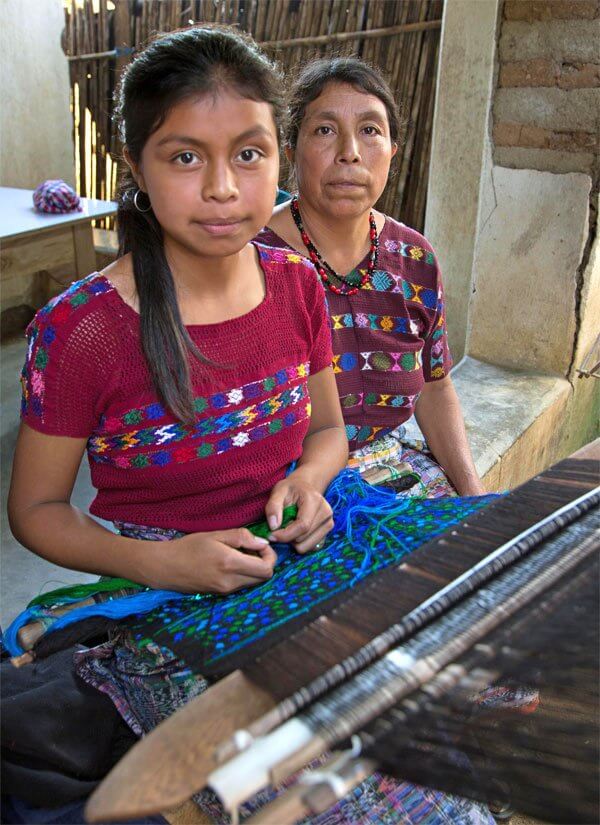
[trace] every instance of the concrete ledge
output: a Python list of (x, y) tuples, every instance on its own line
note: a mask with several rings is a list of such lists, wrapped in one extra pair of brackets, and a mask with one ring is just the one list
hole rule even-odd
[(559, 377), (536, 375), (516, 372), (485, 363), (466, 356), (453, 371), (452, 377), (462, 405), (467, 432), (476, 467), (488, 490), (492, 491), (513, 488), (547, 467), (557, 459), (563, 420), (573, 389), (567, 380)]

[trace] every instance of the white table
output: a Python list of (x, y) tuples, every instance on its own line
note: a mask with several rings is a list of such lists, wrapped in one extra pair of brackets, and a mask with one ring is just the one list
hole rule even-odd
[[(48, 214), (37, 212), (33, 206), (33, 190), (0, 187), (0, 203), (1, 283), (0, 304), (3, 320), (9, 321), (5, 311), (25, 306), (36, 309), (43, 305), (52, 294), (60, 291), (71, 281), (84, 276), (95, 270), (96, 266), (91, 221), (116, 213), (116, 202), (81, 198), (82, 211), (63, 214)], [(51, 270), (64, 270), (62, 278), (50, 277)]]

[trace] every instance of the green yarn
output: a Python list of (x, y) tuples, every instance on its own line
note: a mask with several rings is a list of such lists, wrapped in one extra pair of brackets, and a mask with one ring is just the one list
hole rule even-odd
[(29, 602), (28, 608), (38, 605), (42, 606), (54, 604), (58, 602), (63, 598), (70, 600), (82, 600), (89, 596), (99, 593), (132, 588), (140, 590), (144, 589), (142, 585), (123, 578), (111, 578), (107, 577), (88, 584), (75, 585), (63, 587), (40, 595)]
[(73, 584), (66, 587), (59, 587), (58, 590), (49, 590), (48, 593), (42, 593), (30, 601), (27, 607), (41, 606), (55, 604), (63, 599), (68, 600), (72, 599), (77, 601), (84, 599), (97, 593), (109, 593), (115, 590), (124, 590), (127, 588), (134, 588), (137, 590), (144, 590), (143, 586), (127, 579), (112, 579), (107, 577), (98, 580), (89, 584)]
[[(264, 520), (248, 525), (247, 529), (258, 537), (267, 539), (269, 535), (273, 532), (266, 521)], [(291, 505), (283, 509), (282, 525), (278, 529), (283, 529), (297, 517), (297, 505)]]

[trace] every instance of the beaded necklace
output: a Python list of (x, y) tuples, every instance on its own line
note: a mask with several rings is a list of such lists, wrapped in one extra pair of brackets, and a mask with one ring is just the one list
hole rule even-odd
[[(368, 266), (361, 278), (360, 283), (353, 282), (349, 277), (338, 274), (323, 258), (311, 240), (302, 223), (297, 196), (293, 196), (290, 206), (292, 217), (306, 247), (311, 261), (315, 267), (322, 281), (332, 292), (342, 295), (353, 295), (366, 285), (376, 265), (379, 242), (374, 214), (372, 209), (369, 214), (370, 238), (370, 245)], [(337, 280), (341, 286), (332, 283), (331, 278)]]

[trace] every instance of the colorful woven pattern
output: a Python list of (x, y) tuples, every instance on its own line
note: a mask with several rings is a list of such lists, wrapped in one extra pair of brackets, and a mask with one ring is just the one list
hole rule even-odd
[(419, 396), (411, 396), (387, 394), (368, 392), (361, 392), (359, 393), (350, 393), (345, 395), (340, 398), (341, 405), (343, 409), (347, 409), (361, 405), (372, 405), (390, 407), (407, 407), (412, 408), (416, 399)]
[[(327, 811), (298, 821), (297, 825), (391, 825), (494, 825), (494, 820), (485, 805), (393, 778), (377, 771)], [(275, 789), (267, 788), (239, 808), (240, 822), (244, 822), (298, 779), (299, 773)], [(193, 797), (204, 811), (217, 825), (228, 825), (231, 821), (214, 794), (208, 789)], [(316, 761), (310, 766), (318, 768), (320, 762)]]
[(349, 352), (333, 355), (333, 370), (336, 374), (341, 372), (354, 370), (359, 366), (360, 371), (367, 371), (374, 370), (380, 372), (413, 372), (419, 370), (422, 365), (422, 351), (418, 350), (414, 352), (402, 352), (370, 351), (357, 353)]
[[(425, 382), (443, 379), (449, 373), (452, 362), (449, 351), (444, 318), (445, 313), (442, 280), (434, 253), (423, 236), (388, 216), (381, 231), (376, 267), (355, 295), (326, 294), (331, 323), (335, 377), (340, 397), (369, 393), (406, 399), (395, 403), (349, 403), (342, 408), (352, 451), (361, 447), (371, 436), (379, 437), (393, 430), (410, 418)], [(279, 247), (287, 245), (284, 239), (267, 229), (259, 236), (268, 244)], [(368, 256), (355, 268), (359, 281), (364, 276), (368, 262)], [(283, 256), (285, 252), (281, 249), (276, 253)]]
[[(252, 401), (256, 406), (259, 399), (267, 397), (276, 389), (296, 380), (308, 377), (311, 365), (307, 362), (296, 366), (279, 370), (266, 378), (251, 382), (224, 392), (220, 392), (209, 396), (195, 397), (194, 402), (195, 411), (200, 414), (208, 410), (220, 412), (243, 403)], [(102, 432), (108, 434), (117, 433), (124, 427), (129, 427), (145, 423), (158, 421), (167, 415), (167, 411), (161, 403), (157, 402), (129, 410), (118, 417), (103, 418), (101, 422)], [(104, 442), (111, 444), (108, 438), (91, 440), (91, 445), (98, 445)], [(248, 420), (253, 420), (250, 410), (247, 412)], [(172, 440), (168, 436), (163, 441)], [(123, 438), (124, 434), (118, 437)]]
[(318, 610), (321, 603), (346, 590), (368, 575), (397, 562), (405, 555), (491, 501), (495, 497), (427, 500), (398, 500), (394, 492), (366, 485), (355, 471), (343, 471), (329, 488), (327, 497), (332, 505), (337, 521), (324, 549), (300, 556), (288, 548), (282, 548), (273, 578), (262, 585), (224, 597), (210, 594), (184, 598), (166, 603), (149, 613), (127, 621), (140, 648), (155, 643), (172, 651), (205, 675), (223, 668), (224, 659), (232, 657), (242, 648), (261, 639), (283, 624), (301, 615)]
[[(429, 309), (435, 309), (439, 298), (438, 293), (434, 290), (409, 281), (396, 274), (382, 270), (378, 270), (373, 273), (371, 281), (366, 288), (370, 288), (379, 292), (389, 292), (403, 295), (406, 300), (423, 306)], [(384, 317), (393, 317), (391, 316), (381, 316)]]
[[(74, 283), (64, 292), (52, 300), (38, 312), (28, 328), (28, 353), (25, 365), (21, 374), (22, 394), (22, 414), (32, 413), (38, 417), (42, 416), (45, 387), (44, 373), (49, 364), (57, 334), (55, 324), (59, 324), (80, 308), (85, 306), (93, 296), (113, 290), (109, 282), (96, 273)], [(44, 319), (51, 314), (53, 323), (44, 324)], [(30, 370), (29, 376), (27, 372), (28, 366)]]
[(380, 330), (386, 332), (395, 333), (418, 334), (420, 330), (420, 326), (418, 322), (402, 316), (378, 315), (361, 313), (357, 313), (355, 317), (350, 313), (346, 313), (342, 315), (335, 315), (331, 316), (332, 326), (334, 330), (357, 328), (375, 330)]
[(82, 211), (80, 199), (76, 192), (64, 180), (48, 180), (39, 185), (35, 190), (33, 194), (33, 202), (37, 211), (56, 214), (67, 213), (74, 211)]
[(361, 426), (349, 424), (345, 425), (345, 430), (348, 441), (358, 445), (373, 441), (373, 439), (382, 437), (390, 431), (385, 429), (382, 427), (373, 427), (366, 425)]
[(436, 265), (435, 255), (432, 251), (424, 249), (418, 246), (404, 242), (400, 240), (384, 240), (385, 249), (389, 252), (398, 254), (406, 258), (424, 263), (432, 266)]
[[(282, 429), (307, 419), (310, 414), (307, 385), (303, 383), (249, 407), (219, 416), (213, 416), (202, 419), (192, 427), (179, 422), (131, 431), (110, 437), (100, 436), (89, 438), (88, 449), (93, 460), (110, 463), (117, 467), (140, 468), (155, 465), (164, 466), (172, 462), (181, 462), (221, 454), (235, 447), (240, 447), (278, 432)], [(133, 448), (179, 443), (186, 438), (194, 444), (183, 449), (147, 451), (128, 457), (121, 454)], [(264, 423), (248, 428), (249, 423), (274, 416), (278, 413), (298, 404), (297, 409)], [(231, 430), (237, 431), (215, 442), (208, 441), (194, 442), (202, 437), (222, 435)]]

